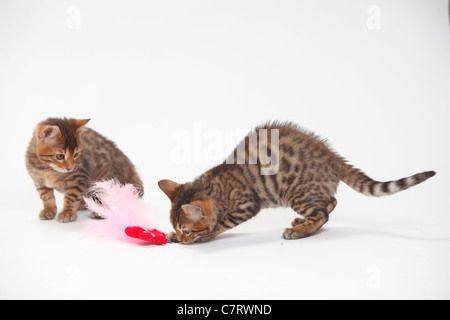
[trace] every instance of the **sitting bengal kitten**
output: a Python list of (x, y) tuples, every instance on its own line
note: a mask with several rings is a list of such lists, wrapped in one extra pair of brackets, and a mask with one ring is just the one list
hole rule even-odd
[[(84, 127), (89, 120), (49, 118), (37, 125), (26, 153), (26, 167), (34, 182), (44, 207), (39, 214), (40, 219), (53, 219), (57, 212), (56, 204), (53, 189), (65, 193), (63, 209), (56, 219), (60, 222), (71, 222), (77, 220), (77, 210), (86, 209), (82, 198), (93, 182), (104, 179), (115, 178), (124, 184), (131, 183), (143, 193), (143, 184), (130, 160), (112, 142), (93, 130)], [(96, 214), (92, 212), (91, 217), (98, 218)]]
[[(309, 133), (290, 123), (280, 123), (274, 122), (255, 129), (242, 141), (227, 160), (198, 177), (192, 182), (181, 184), (168, 180), (159, 180), (159, 186), (171, 201), (170, 219), (175, 231), (167, 235), (168, 241), (186, 244), (208, 241), (223, 232), (255, 216), (261, 209), (271, 207), (290, 207), (301, 216), (292, 221), (292, 228), (285, 229), (283, 235), (284, 239), (296, 239), (312, 235), (328, 220), (329, 215), (338, 203), (334, 197), (340, 180), (357, 191), (369, 196), (379, 196), (390, 195), (416, 185), (435, 175), (433, 171), (425, 172), (395, 181), (383, 182), (374, 181), (359, 170), (351, 166), (341, 157), (330, 149), (325, 142), (313, 134)], [(260, 152), (267, 149), (267, 153)]]

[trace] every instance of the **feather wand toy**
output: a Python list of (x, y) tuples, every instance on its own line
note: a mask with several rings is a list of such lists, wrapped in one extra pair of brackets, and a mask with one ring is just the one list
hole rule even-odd
[(85, 230), (85, 234), (89, 235), (119, 237), (124, 240), (132, 238), (139, 239), (146, 242), (162, 245), (167, 243), (166, 236), (163, 232), (153, 228), (148, 216), (147, 209), (140, 201), (139, 191), (131, 184), (127, 184), (123, 185), (115, 179), (100, 181), (95, 183), (88, 193), (90, 196), (83, 198), (86, 204), (87, 208), (106, 220), (100, 222), (89, 224)]

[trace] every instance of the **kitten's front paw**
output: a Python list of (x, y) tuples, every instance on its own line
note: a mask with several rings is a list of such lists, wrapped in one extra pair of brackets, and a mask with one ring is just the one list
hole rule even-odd
[(44, 208), (44, 209), (40, 211), (39, 216), (40, 219), (43, 220), (50, 220), (54, 218), (56, 214), (57, 210), (56, 207), (54, 208)]
[(58, 215), (57, 220), (57, 221), (63, 223), (72, 222), (76, 220), (77, 218), (77, 213), (75, 212), (70, 211), (66, 210), (64, 210)]
[(176, 234), (175, 232), (171, 232), (166, 234), (166, 238), (168, 243), (179, 243), (178, 238), (177, 240)]

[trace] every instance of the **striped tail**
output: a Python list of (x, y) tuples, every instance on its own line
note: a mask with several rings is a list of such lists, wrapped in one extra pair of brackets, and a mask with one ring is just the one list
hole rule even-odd
[(417, 185), (434, 176), (437, 172), (430, 171), (419, 173), (412, 176), (403, 178), (398, 180), (383, 182), (379, 182), (372, 179), (367, 176), (361, 171), (343, 162), (340, 167), (338, 172), (340, 180), (348, 185), (355, 190), (365, 195), (378, 197), (382, 196), (391, 195)]

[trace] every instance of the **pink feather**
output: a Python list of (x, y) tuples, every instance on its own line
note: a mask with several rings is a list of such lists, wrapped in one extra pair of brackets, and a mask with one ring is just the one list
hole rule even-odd
[[(133, 185), (129, 184), (122, 185), (119, 181), (112, 179), (110, 180), (96, 182), (91, 189), (92, 198), (84, 197), (87, 208), (106, 219), (92, 223), (85, 228), (85, 235), (94, 236), (107, 236), (129, 241), (137, 242), (137, 240), (127, 237), (124, 231), (126, 227), (137, 226), (147, 229), (153, 228), (148, 216), (147, 208), (140, 202), (139, 191)], [(96, 202), (93, 198), (99, 199), (100, 203)]]

